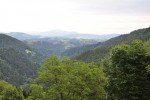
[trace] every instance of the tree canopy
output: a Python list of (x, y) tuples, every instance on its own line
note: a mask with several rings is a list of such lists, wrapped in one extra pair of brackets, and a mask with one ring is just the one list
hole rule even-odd
[(117, 46), (112, 49), (112, 52), (110, 56), (109, 64), (105, 64), (106, 71), (109, 79), (108, 91), (110, 99), (125, 100), (148, 100), (150, 97), (150, 75), (147, 70), (150, 63), (150, 55), (148, 55), (143, 43), (140, 41), (134, 41), (130, 44), (122, 44)]
[(105, 100), (107, 95), (104, 89), (105, 84), (106, 86), (107, 81), (101, 68), (97, 66), (93, 63), (87, 63), (75, 61), (70, 59), (58, 60), (58, 58), (56, 57), (49, 57), (43, 66), (41, 66), (41, 71), (39, 72), (39, 76), (36, 80), (36, 84), (33, 84), (31, 87), (31, 94), (28, 99), (42, 100), (52, 99), (53, 100)]
[(18, 89), (12, 85), (2, 80), (0, 80), (0, 100), (23, 100), (23, 98), (22, 89), (18, 88)]

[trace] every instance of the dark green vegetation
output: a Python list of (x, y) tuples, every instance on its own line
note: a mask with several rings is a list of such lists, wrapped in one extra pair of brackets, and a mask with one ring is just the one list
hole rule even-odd
[(39, 65), (35, 63), (32, 62), (19, 52), (18, 52), (15, 50), (10, 48), (8, 49), (0, 49), (0, 79), (2, 79), (6, 81), (11, 83), (12, 84), (18, 86), (28, 83), (30, 83), (35, 76), (36, 74), (37, 68)]
[[(6, 81), (0, 81), (0, 97), (3, 100), (23, 100), (24, 97), (27, 100), (149, 100), (150, 98), (150, 37), (150, 28), (147, 28), (134, 31), (129, 34), (123, 35), (98, 44), (85, 46), (85, 48), (91, 48), (91, 50), (84, 53), (87, 55), (77, 56), (81, 59), (75, 60), (67, 58), (59, 59), (56, 56), (47, 58), (46, 62), (42, 65), (37, 72), (38, 65), (35, 60), (32, 60), (36, 52), (28, 47), (24, 49), (19, 47), (20, 49), (14, 46), (9, 44), (14, 42), (7, 43), (8, 41), (5, 42), (8, 46), (1, 46), (0, 51), (0, 79), (4, 80)], [(18, 86), (27, 84), (23, 89), (14, 87), (8, 83)], [(15, 43), (17, 44), (22, 41), (14, 40), (19, 42)], [(1, 45), (5, 44), (2, 40)], [(84, 62), (78, 60), (80, 60), (86, 61)], [(36, 78), (36, 73), (38, 74)], [(92, 63), (85, 63), (90, 62)]]
[(35, 52), (22, 42), (16, 39), (6, 35), (2, 34), (0, 34), (0, 79), (2, 79), (16, 86), (19, 86), (28, 83), (30, 83), (35, 76), (36, 74), (37, 68), (39, 65), (36, 60), (38, 60), (33, 58), (38, 58), (37, 54)]
[[(94, 61), (98, 61), (103, 58), (107, 56), (109, 53), (112, 47), (118, 44), (123, 43), (128, 43), (132, 41), (132, 40), (139, 39), (143, 41), (147, 41), (150, 37), (150, 26), (149, 28), (141, 29), (134, 31), (129, 34), (122, 35), (111, 39), (107, 41), (100, 43), (97, 44), (97, 46), (93, 48), (92, 46), (89, 47), (91, 50), (84, 52), (81, 54), (76, 56), (75, 59), (82, 61), (89, 62)], [(82, 48), (81, 47), (81, 51), (80, 53), (82, 52)], [(80, 49), (79, 47), (79, 49), (77, 48), (79, 51)]]
[(6, 35), (2, 34), (0, 34), (0, 48), (13, 48), (20, 52), (25, 52), (26, 49), (27, 51), (27, 49), (31, 51), (31, 49), (26, 45), (22, 42), (16, 39)]
[(150, 75), (149, 71), (150, 65), (150, 54), (148, 54), (149, 50), (150, 50), (150, 46), (148, 47), (149, 49), (145, 49), (145, 44), (144, 44), (140, 41), (133, 41), (130, 45), (128, 44), (122, 44), (117, 46), (112, 49), (110, 56), (110, 58), (104, 61), (104, 67), (109, 81), (108, 88), (107, 86), (109, 98), (111, 100), (149, 100), (150, 98)]
[[(150, 91), (150, 56), (149, 52), (150, 48), (149, 43), (150, 45), (150, 41), (144, 42), (136, 40), (131, 43), (127, 44), (121, 44), (114, 47), (113, 48), (108, 58), (103, 60), (100, 65), (102, 66), (100, 66), (94, 63), (85, 63), (78, 61), (67, 59), (62, 60), (58, 60), (57, 57), (52, 57), (47, 59), (46, 63), (41, 67), (38, 78), (36, 79), (34, 84), (31, 85), (31, 92), (29, 98), (28, 96), (28, 100), (38, 99), (43, 100), (49, 99), (56, 100), (92, 100), (145, 100), (149, 100), (150, 96), (149, 97)], [(106, 77), (104, 73), (104, 71), (106, 73)], [(108, 83), (107, 85), (107, 80), (105, 79), (108, 79)], [(101, 69), (103, 68), (104, 70)]]
[(0, 49), (10, 49), (10, 48), (14, 49), (18, 52), (19, 52), (23, 55), (27, 57), (25, 58), (27, 58), (33, 62), (37, 63), (37, 61), (40, 65), (42, 63), (43, 57), (42, 55), (38, 53), (34, 50), (32, 49), (27, 45), (23, 42), (12, 37), (2, 34), (0, 34)]

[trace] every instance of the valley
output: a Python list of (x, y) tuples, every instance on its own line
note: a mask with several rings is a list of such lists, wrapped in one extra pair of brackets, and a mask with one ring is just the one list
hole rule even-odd
[(0, 0), (0, 100), (150, 100), (150, 0)]
[[(91, 100), (96, 98), (106, 100), (106, 96), (111, 99), (116, 97), (119, 98), (123, 98), (124, 94), (126, 96), (131, 95), (136, 91), (138, 92), (139, 90), (135, 89), (131, 90), (129, 85), (123, 86), (125, 81), (129, 82), (128, 84), (134, 83), (139, 89), (143, 83), (143, 82), (147, 82), (144, 87), (144, 91), (140, 89), (143, 93), (145, 90), (145, 97), (136, 96), (143, 99), (143, 98), (147, 99), (147, 93), (150, 93), (148, 88), (150, 81), (148, 80), (149, 76), (150, 54), (150, 27), (146, 28), (140, 29), (130, 32), (129, 34), (120, 35), (115, 37), (104, 39), (75, 38), (71, 37), (71, 38), (60, 36), (62, 37), (49, 37), (31, 36), (25, 33), (18, 33), (8, 34), (4, 33), (0, 34), (0, 79), (5, 81), (0, 81), (0, 84), (4, 84), (13, 85), (8, 88), (4, 88), (4, 90), (8, 90), (12, 88), (17, 89), (15, 93), (19, 93), (18, 97), (12, 97), (15, 98), (24, 98), (28, 100), (34, 100), (34, 98), (38, 98), (37, 93), (42, 99), (38, 100), (47, 100), (51, 98), (54, 100), (58, 97), (55, 93), (63, 95), (67, 99), (73, 98), (76, 100), (80, 98), (85, 96)], [(123, 91), (118, 96), (118, 92), (114, 92), (114, 84), (117, 84), (118, 86), (115, 91)], [(88, 91), (84, 90), (85, 95), (80, 95), (85, 87), (88, 88)], [(132, 94), (127, 94), (125, 90), (120, 90), (120, 88), (126, 89)], [(107, 84), (109, 91), (105, 89)], [(74, 92), (77, 96), (71, 96)], [(128, 77), (134, 79), (129, 81)], [(123, 74), (130, 75), (125, 77)], [(19, 90), (21, 86), (23, 90)], [(139, 77), (136, 79), (133, 77)], [(96, 93), (98, 95), (92, 95)], [(121, 76), (116, 76), (116, 74), (119, 75)], [(112, 96), (112, 91), (113, 93), (114, 96)], [(0, 85), (1, 87), (5, 85)], [(121, 80), (123, 83), (120, 83)], [(20, 34), (19, 36), (16, 34)], [(122, 76), (124, 79), (122, 80)], [(4, 96), (8, 94), (4, 94)]]

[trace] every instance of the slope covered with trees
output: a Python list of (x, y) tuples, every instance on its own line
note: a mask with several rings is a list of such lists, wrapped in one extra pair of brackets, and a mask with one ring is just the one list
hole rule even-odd
[(76, 56), (75, 59), (87, 62), (96, 61), (97, 61), (107, 56), (110, 51), (112, 47), (120, 43), (128, 43), (132, 41), (132, 40), (139, 39), (145, 41), (147, 41), (150, 37), (150, 27), (148, 28), (147, 28), (136, 30), (132, 32), (129, 34), (122, 35), (111, 39), (107, 41), (97, 44), (98, 46), (91, 50), (83, 52), (82, 54)]
[(98, 40), (86, 39), (73, 39), (57, 37), (58, 38), (46, 38), (36, 39), (32, 39), (24, 41), (29, 47), (34, 49), (35, 50), (39, 53), (46, 57), (51, 56), (57, 55), (58, 56), (63, 56), (62, 53), (71, 48), (73, 48), (86, 45), (89, 44), (94, 44), (98, 42)]
[(37, 69), (39, 65), (30, 61), (30, 60), (25, 57), (27, 56), (25, 56), (19, 52), (18, 52), (15, 50), (11, 48), (7, 49), (0, 49), (0, 74), (1, 72), (0, 77), (0, 79), (4, 80), (12, 84), (17, 86), (22, 85), (28, 83), (30, 83), (35, 77)]
[(43, 100), (52, 98), (54, 99), (67, 100), (65, 99), (81, 100), (85, 99), (86, 100), (122, 100), (149, 100), (150, 96), (149, 97), (150, 92), (149, 87), (150, 89), (150, 55), (149, 50), (150, 52), (150, 46), (149, 48), (150, 41), (143, 42), (139, 40), (136, 40), (130, 43), (122, 43), (112, 48), (108, 58), (103, 60), (100, 64), (90, 63), (85, 63), (78, 61), (67, 59), (59, 60), (55, 57), (50, 57), (52, 58), (47, 59), (46, 63), (41, 67), (41, 70), (38, 77), (35, 81), (35, 83), (31, 85), (31, 92), (27, 100), (38, 99), (39, 99)]
[(35, 79), (37, 69), (39, 65), (34, 58), (35, 56), (36, 60), (38, 57), (36, 53), (36, 52), (31, 49), (26, 45), (22, 42), (16, 39), (6, 35), (2, 34), (0, 34), (0, 79), (4, 80), (16, 86), (25, 85), (23, 84), (29, 83), (31, 82), (34, 77)]
[(8, 36), (4, 34), (0, 34), (0, 48), (15, 48), (16, 50), (21, 52), (25, 52), (26, 49), (31, 50), (29, 47), (22, 42), (12, 37)]
[[(126, 41), (122, 38), (123, 41), (119, 43), (117, 42), (109, 46), (104, 46), (100, 47), (102, 52), (98, 51), (102, 54), (94, 56), (97, 57), (101, 56), (105, 58), (100, 61), (96, 62), (88, 63), (67, 58), (59, 59), (56, 56), (48, 58), (38, 71), (36, 65), (33, 67), (35, 63), (32, 62), (28, 59), (22, 53), (15, 49), (10, 47), (8, 48), (0, 48), (0, 78), (7, 81), (7, 82), (0, 80), (0, 99), (5, 100), (51, 100), (49, 99), (56, 100), (149, 100), (150, 98), (149, 94), (150, 94), (150, 60), (150, 40), (149, 33), (148, 28), (146, 29), (139, 30), (127, 35)], [(11, 83), (17, 86), (32, 82), (29, 89), (29, 87), (24, 88), (24, 90), (17, 88), (10, 84)], [(131, 40), (131, 42), (129, 37), (133, 38), (133, 34), (136, 34), (134, 39), (142, 39), (140, 40)], [(34, 82), (32, 81), (36, 74), (37, 71), (38, 75)], [(127, 42), (127, 36), (129, 39)]]
[(86, 51), (91, 50), (97, 47), (102, 43), (100, 42), (96, 44), (90, 44), (82, 46), (70, 48), (71, 49), (66, 50), (63, 52), (62, 52), (61, 56), (74, 57), (77, 55), (78, 55)]
[(14, 86), (2, 80), (0, 80), (0, 100), (24, 100), (23, 93), (22, 94), (22, 89), (21, 88), (17, 88)]

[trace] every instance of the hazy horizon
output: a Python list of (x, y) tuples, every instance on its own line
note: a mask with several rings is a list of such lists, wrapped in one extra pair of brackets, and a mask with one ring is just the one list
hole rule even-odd
[(121, 0), (123, 1), (117, 0), (64, 0), (2, 0), (4, 1), (0, 1), (0, 32), (21, 32), (33, 34), (40, 32), (52, 31), (57, 29), (67, 31), (83, 33), (96, 34), (111, 34), (115, 33), (120, 34), (125, 34), (137, 29), (143, 28), (150, 27), (150, 1), (148, 0)]

